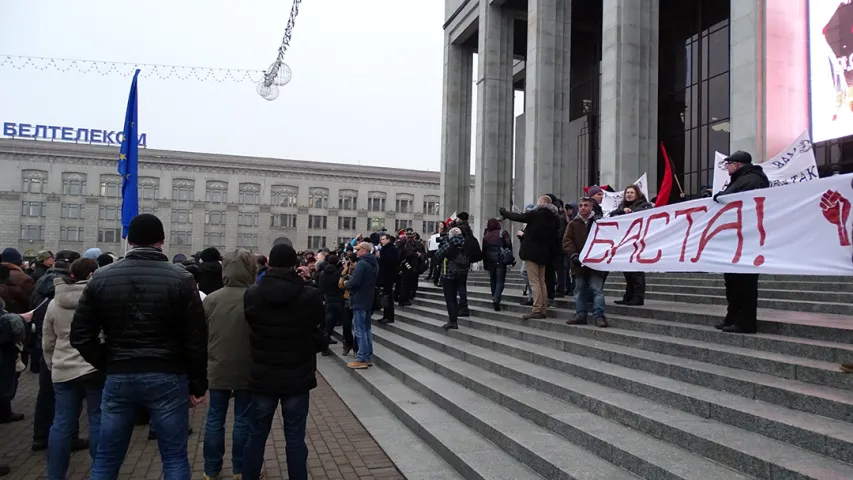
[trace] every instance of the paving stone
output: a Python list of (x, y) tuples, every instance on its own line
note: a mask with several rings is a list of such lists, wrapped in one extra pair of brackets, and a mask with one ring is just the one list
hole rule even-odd
[[(326, 478), (349, 479), (360, 477), (346, 476), (345, 472), (355, 473), (349, 466), (353, 461), (343, 453), (350, 453), (363, 470), (364, 477), (404, 479), (403, 476), (322, 376), (318, 374), (318, 387), (312, 391), (306, 439), (309, 450), (309, 468), (314, 479)], [(32, 436), (32, 415), (38, 388), (38, 376), (25, 371), (21, 377), (17, 394), (12, 404), (14, 410), (28, 415), (24, 421), (0, 425), (0, 464), (5, 463), (12, 467), (12, 473), (2, 480), (39, 479), (46, 478), (46, 452), (32, 452), (29, 447)], [(131, 480), (162, 478), (162, 469), (156, 442), (147, 441), (147, 427), (136, 427), (119, 477)], [(287, 472), (280, 412), (277, 412), (265, 453), (265, 471), (269, 479), (282, 478), (282, 471)], [(195, 432), (189, 438), (188, 448), (193, 478), (201, 478), (203, 463), (203, 428), (207, 406), (205, 402), (201, 407), (192, 410), (190, 420)], [(87, 452), (72, 453), (68, 478), (77, 479), (88, 478), (91, 463)], [(230, 469), (231, 426), (233, 422), (233, 407), (226, 422), (226, 451), (223, 464), (226, 471)], [(85, 410), (81, 422), (82, 436), (87, 437)], [(334, 437), (333, 428), (343, 433), (342, 438)], [(363, 456), (370, 456), (370, 466), (362, 460)], [(22, 441), (6, 441), (14, 437)]]

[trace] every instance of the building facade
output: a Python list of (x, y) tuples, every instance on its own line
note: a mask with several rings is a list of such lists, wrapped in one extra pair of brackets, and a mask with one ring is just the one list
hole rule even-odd
[[(166, 234), (165, 252), (171, 257), (180, 253), (188, 256), (210, 245), (224, 251), (239, 247), (266, 254), (275, 243), (289, 242), (298, 250), (337, 246), (360, 233), (413, 227), (418, 232), (433, 233), (443, 218), (441, 214), (439, 173), (433, 172), (275, 159), (140, 149), (139, 213), (153, 213), (162, 220)], [(42, 249), (81, 251), (93, 247), (117, 253), (125, 251), (121, 236), (121, 178), (116, 172), (118, 149), (114, 147), (28, 140), (0, 139), (0, 246), (17, 248), (29, 258)]]
[[(646, 173), (654, 196), (665, 164), (659, 146), (663, 142), (685, 194), (695, 195), (711, 184), (715, 152), (749, 151), (758, 162), (774, 155), (810, 127), (808, 0), (446, 0), (442, 146), (442, 205), (451, 210), (472, 208), (480, 223), (500, 206), (525, 205), (544, 192), (575, 200), (587, 184), (608, 184), (619, 190)], [(816, 161), (821, 172), (853, 170), (853, 137), (815, 144)], [(467, 195), (471, 142), (475, 145), (475, 195)], [(516, 91), (524, 91), (524, 112), (514, 111), (513, 98)], [(472, 133), (471, 114), (476, 107), (477, 121)], [(473, 106), (473, 88), (477, 89), (477, 104)]]

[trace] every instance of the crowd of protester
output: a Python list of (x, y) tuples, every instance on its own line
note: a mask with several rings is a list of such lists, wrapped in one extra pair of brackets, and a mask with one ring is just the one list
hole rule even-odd
[[(121, 258), (101, 250), (41, 252), (29, 263), (14, 248), (3, 249), (0, 272), (0, 423), (18, 422), (25, 417), (11, 408), (21, 373), (28, 367), (40, 377), (33, 422), (32, 450), (48, 450), (48, 479), (65, 479), (71, 452), (88, 449), (92, 460), (92, 479), (115, 479), (119, 473), (135, 425), (150, 425), (148, 438), (157, 440), (165, 479), (190, 478), (187, 445), (189, 410), (209, 398), (203, 445), (205, 479), (222, 478), (227, 413), (233, 398), (232, 476), (252, 480), (262, 477), (264, 450), (276, 410), (281, 406), (289, 479), (307, 479), (306, 425), (310, 391), (316, 387), (316, 354), (329, 355), (340, 325), (343, 356), (354, 355), (347, 367), (362, 370), (372, 366), (371, 316), (381, 311), (380, 324), (395, 323), (395, 309), (410, 306), (417, 295), (420, 275), (442, 288), (447, 310), (446, 330), (459, 329), (459, 318), (469, 317), (467, 282), (472, 267), (480, 262), (489, 275), (492, 307), (500, 312), (507, 270), (518, 263), (506, 220), (525, 224), (515, 235), (520, 244), (518, 254), (526, 283), (524, 303), (533, 307), (523, 319), (546, 319), (557, 298), (574, 295), (575, 313), (568, 324), (587, 324), (590, 312), (596, 327), (607, 327), (604, 285), (608, 275), (581, 263), (580, 253), (594, 224), (604, 216), (620, 216), (655, 207), (635, 184), (627, 186), (618, 209), (602, 212), (603, 187), (591, 186), (578, 201), (567, 203), (548, 193), (519, 213), (500, 208), (500, 218), (489, 218), (479, 240), (462, 211), (425, 239), (410, 229), (393, 234), (383, 231), (361, 235), (334, 249), (296, 252), (291, 245), (277, 245), (265, 256), (238, 249), (224, 254), (211, 247), (190, 256), (178, 255), (171, 261), (161, 252), (165, 237), (161, 220), (150, 214), (139, 215), (130, 223), (127, 239), (130, 250)], [(725, 274), (729, 313), (719, 328), (727, 332), (755, 333), (758, 275)], [(767, 178), (743, 151), (726, 158), (732, 182), (719, 196), (768, 186)], [(646, 279), (642, 272), (625, 272), (626, 290), (618, 304), (643, 306)], [(85, 402), (88, 418), (88, 439), (79, 437), (79, 419)], [(0, 466), (0, 476), (10, 473), (8, 467)]]

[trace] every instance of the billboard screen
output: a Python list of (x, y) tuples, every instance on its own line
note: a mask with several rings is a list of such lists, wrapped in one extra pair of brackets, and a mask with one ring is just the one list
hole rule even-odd
[(818, 142), (853, 135), (853, 3), (849, 0), (808, 0), (811, 110), (812, 142)]

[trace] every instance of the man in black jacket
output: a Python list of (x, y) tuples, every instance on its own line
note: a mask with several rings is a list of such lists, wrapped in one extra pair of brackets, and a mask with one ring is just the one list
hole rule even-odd
[(380, 286), (381, 294), (386, 300), (383, 316), (378, 323), (392, 323), (395, 321), (394, 300), (394, 289), (395, 281), (399, 272), (400, 264), (400, 260), (399, 253), (394, 243), (392, 235), (384, 234), (380, 238), (381, 248), (378, 260), (379, 266), (379, 274), (378, 285)]
[[(724, 322), (714, 326), (726, 332), (735, 333), (756, 333), (757, 325), (758, 287), (759, 274), (725, 273), (724, 277), (728, 309)], [(770, 184), (768, 179), (761, 166), (753, 165), (751, 155), (743, 151), (737, 151), (725, 159), (725, 164), (730, 176), (730, 182), (726, 189), (715, 194), (713, 200), (719, 203), (727, 203), (719, 198), (722, 196), (757, 189), (768, 188)]]
[[(325, 258), (322, 266), (317, 273), (317, 287), (322, 295), (325, 305), (325, 321), (324, 332), (330, 345), (339, 343), (331, 336), (336, 325), (343, 322), (343, 316), (345, 304), (344, 294), (344, 290), (339, 287), (339, 280), (341, 279), (342, 269), (337, 255), (330, 253)], [(324, 356), (331, 355), (330, 351), (327, 349), (322, 352)]]
[(189, 428), (189, 407), (200, 404), (207, 392), (207, 323), (195, 280), (183, 267), (171, 263), (161, 250), (164, 240), (163, 224), (155, 215), (141, 214), (130, 222), (127, 241), (132, 248), (123, 259), (95, 272), (82, 294), (72, 322), (70, 336), (71, 345), (80, 352), (84, 359), (107, 375), (102, 397), (101, 435), (98, 453), (93, 463), (91, 479), (116, 479), (126, 454), (138, 408), (146, 409), (156, 430), (165, 478), (190, 478), (187, 444), (187, 432)]
[(501, 216), (515, 222), (525, 223), (524, 238), (519, 253), (519, 257), (526, 262), (526, 267), (534, 301), (532, 312), (522, 318), (527, 319), (546, 319), (547, 307), (547, 295), (546, 270), (556, 254), (557, 242), (557, 236), (560, 226), (557, 209), (552, 203), (550, 197), (542, 196), (533, 210), (523, 213), (510, 212), (501, 207), (499, 211)]
[(308, 480), (307, 465), (308, 449), (305, 442), (306, 426), (309, 408), (309, 391), (316, 387), (316, 352), (326, 350), (327, 345), (318, 345), (314, 333), (324, 320), (324, 310), (322, 296), (318, 290), (307, 285), (294, 268), (299, 264), (296, 253), (292, 246), (281, 244), (274, 246), (269, 255), (269, 269), (258, 284), (250, 287), (244, 295), (245, 316), (251, 330), (250, 342), (251, 360), (249, 389), (252, 393), (251, 407), (252, 417), (249, 437), (244, 451), (243, 480), (255, 480), (259, 478), (263, 464), (265, 446), (277, 407), (281, 405), (286, 445), (285, 449), (289, 478), (295, 480)]

